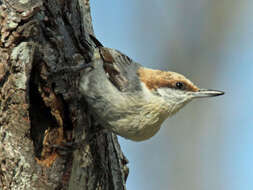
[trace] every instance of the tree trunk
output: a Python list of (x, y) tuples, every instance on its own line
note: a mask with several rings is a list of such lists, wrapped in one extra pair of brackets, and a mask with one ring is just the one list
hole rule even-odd
[[(127, 175), (127, 162), (121, 150), (115, 135), (111, 133), (100, 132), (93, 135), (98, 128), (95, 124), (97, 118), (92, 118), (85, 100), (79, 94), (78, 89), (79, 73), (73, 74), (68, 73), (54, 74), (60, 68), (84, 62), (88, 63), (91, 58), (95, 45), (90, 37), (93, 33), (90, 12), (89, 0), (0, 0), (0, 135), (0, 189), (81, 189), (90, 190), (99, 189), (118, 190), (125, 189), (125, 182)], [(66, 155), (59, 154), (58, 148), (71, 141), (79, 142), (85, 141), (81, 147)], [(89, 136), (94, 138), (88, 141), (83, 140)]]

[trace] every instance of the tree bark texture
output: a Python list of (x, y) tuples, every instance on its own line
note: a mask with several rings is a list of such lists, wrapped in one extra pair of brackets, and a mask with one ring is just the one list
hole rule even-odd
[[(79, 95), (78, 88), (79, 74), (61, 73), (56, 73), (60, 68), (90, 61), (95, 45), (90, 36), (93, 32), (90, 13), (89, 0), (0, 0), (0, 189), (8, 190), (13, 189), (17, 190), (28, 189), (81, 189), (88, 190), (99, 189), (118, 190), (125, 189), (125, 182), (128, 170), (127, 163), (118, 143), (117, 138), (114, 134), (97, 132), (96, 118), (92, 118), (85, 100)], [(64, 155), (60, 154), (58, 148), (72, 141), (79, 142), (85, 141), (81, 146), (73, 152)], [(90, 136), (94, 138), (88, 141), (83, 140)]]

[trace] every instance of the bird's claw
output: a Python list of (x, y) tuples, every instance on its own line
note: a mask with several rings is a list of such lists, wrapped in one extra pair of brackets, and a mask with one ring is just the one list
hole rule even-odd
[(53, 145), (50, 145), (50, 148), (54, 149), (56, 153), (60, 155), (61, 156), (65, 156), (70, 154), (78, 148), (78, 144), (74, 142), (65, 142), (58, 145), (56, 144)]

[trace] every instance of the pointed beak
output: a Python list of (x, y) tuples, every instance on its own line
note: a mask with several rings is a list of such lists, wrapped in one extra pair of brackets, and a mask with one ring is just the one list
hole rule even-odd
[(195, 97), (193, 98), (200, 98), (211, 97), (223, 95), (224, 93), (223, 91), (211, 90), (203, 89), (198, 90), (200, 91), (194, 92), (193, 96)]

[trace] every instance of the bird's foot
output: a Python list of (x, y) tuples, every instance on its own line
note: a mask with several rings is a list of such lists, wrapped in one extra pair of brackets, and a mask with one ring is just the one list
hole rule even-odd
[(91, 63), (81, 63), (81, 64), (73, 66), (67, 66), (57, 69), (53, 70), (52, 73), (53, 74), (59, 74), (68, 73), (72, 73), (81, 72), (79, 71), (84, 70), (88, 68), (94, 69), (93, 64)]
[(59, 145), (50, 145), (50, 148), (53, 148), (60, 156), (64, 156), (68, 155), (72, 153), (76, 150), (81, 148), (92, 142), (95, 138), (95, 136), (100, 135), (106, 130), (104, 129), (100, 130), (97, 130), (88, 135), (85, 139), (80, 141), (74, 142), (66, 142), (62, 143)]

